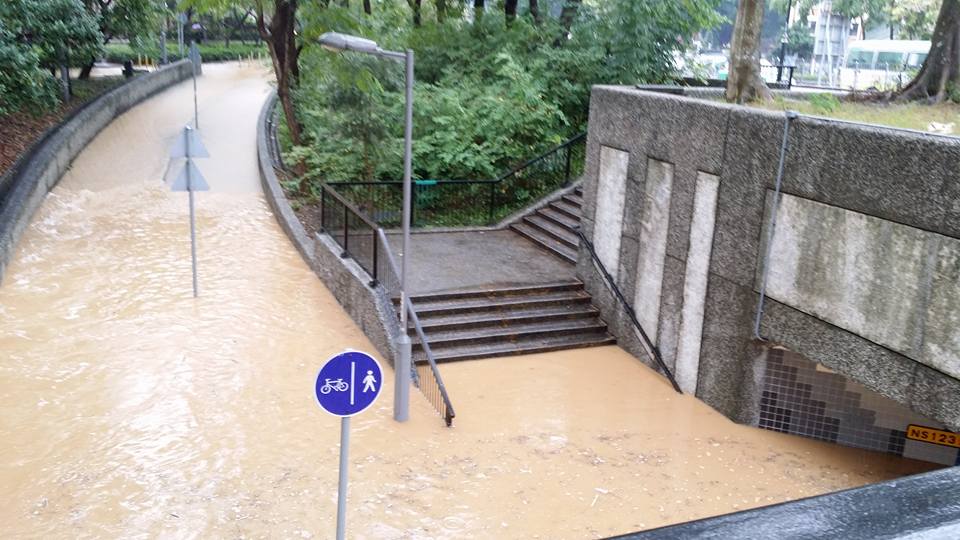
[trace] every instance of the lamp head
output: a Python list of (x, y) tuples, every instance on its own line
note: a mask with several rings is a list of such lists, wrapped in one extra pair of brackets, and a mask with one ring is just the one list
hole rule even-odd
[(378, 45), (375, 41), (355, 36), (333, 32), (327, 32), (320, 36), (318, 40), (319, 44), (326, 49), (333, 51), (351, 51), (375, 54), (379, 54), (380, 50)]

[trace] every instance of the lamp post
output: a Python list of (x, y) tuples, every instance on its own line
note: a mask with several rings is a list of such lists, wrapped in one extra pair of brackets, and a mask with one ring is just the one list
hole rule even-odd
[(785, 61), (786, 48), (788, 41), (790, 23), (790, 19), (792, 8), (792, 0), (788, 0), (784, 33), (781, 43), (780, 56), (780, 64), (778, 68), (777, 82), (781, 84), (784, 69)]
[(414, 82), (414, 52), (409, 49), (404, 52), (396, 52), (381, 49), (375, 41), (355, 36), (332, 32), (322, 34), (318, 40), (320, 45), (329, 50), (338, 52), (349, 51), (363, 53), (404, 62), (406, 71), (405, 106), (405, 138), (402, 223), (402, 254), (400, 283), (401, 295), (401, 333), (398, 339), (399, 358), (396, 363), (394, 419), (401, 422), (406, 421), (409, 417), (409, 395), (411, 364), (411, 342), (407, 334), (408, 308), (407, 280), (409, 255), (412, 187), (413, 86)]

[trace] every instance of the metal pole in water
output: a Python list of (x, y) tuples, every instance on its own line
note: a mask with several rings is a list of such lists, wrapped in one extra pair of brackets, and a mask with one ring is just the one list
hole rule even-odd
[(409, 416), (409, 391), (411, 366), (410, 341), (407, 336), (408, 326), (407, 310), (410, 301), (407, 281), (410, 253), (410, 232), (412, 208), (412, 164), (414, 59), (414, 51), (408, 49), (405, 54), (405, 137), (402, 227), (403, 232), (402, 247), (401, 276), (401, 328), (399, 365), (395, 366), (396, 385), (394, 417), (396, 421), (406, 421)]
[(194, 129), (199, 129), (198, 116), (198, 103), (197, 80), (197, 69), (199, 61), (199, 57), (197, 51), (195, 50), (196, 44), (194, 43), (191, 47), (192, 76), (193, 80), (193, 84), (194, 102), (195, 110)]
[(198, 298), (197, 260), (196, 253), (195, 214), (195, 208), (194, 195), (191, 176), (190, 141), (190, 134), (191, 128), (187, 125), (184, 130), (185, 142), (186, 166), (186, 179), (189, 202), (190, 224), (191, 247), (192, 269), (193, 296)]
[(348, 473), (348, 463), (350, 428), (350, 417), (341, 417), (341, 436), (340, 449), (339, 472), (338, 495), (336, 537), (337, 540), (344, 540), (345, 536), (345, 527)]
[[(410, 337), (405, 326), (402, 330), (397, 340), (398, 360), (395, 371), (395, 392), (394, 415), (395, 421), (404, 422), (409, 419), (409, 400), (412, 357), (412, 346)], [(401, 308), (406, 312), (407, 305)]]

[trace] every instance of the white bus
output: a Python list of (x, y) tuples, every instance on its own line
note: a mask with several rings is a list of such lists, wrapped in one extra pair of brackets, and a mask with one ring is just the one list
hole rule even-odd
[(860, 90), (871, 89), (888, 89), (894, 87), (900, 82), (906, 84), (921, 67), (929, 52), (931, 45), (930, 41), (884, 40), (863, 40), (850, 43), (841, 72), (841, 87)]

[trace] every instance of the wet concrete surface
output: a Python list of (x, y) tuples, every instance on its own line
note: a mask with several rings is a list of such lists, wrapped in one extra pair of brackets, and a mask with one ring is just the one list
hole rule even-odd
[[(200, 84), (200, 128), (212, 158), (197, 162), (213, 189), (197, 196), (201, 298), (191, 298), (186, 195), (170, 193), (162, 183), (170, 142), (192, 115), (191, 83), (180, 84), (124, 114), (89, 145), (29, 225), (0, 293), (0, 538), (150, 537), (177, 538), (330, 538), (334, 532), (339, 423), (319, 410), (311, 393), (317, 370), (326, 358), (346, 348), (373, 351), (368, 340), (306, 266), (277, 225), (259, 191), (254, 143), (255, 120), (269, 89), (264, 69), (206, 66)], [(609, 536), (866, 484), (929, 469), (930, 465), (736, 425), (692, 397), (675, 395), (664, 379), (615, 346), (443, 366), (441, 370), (458, 414), (451, 430), (416, 391), (412, 392), (411, 422), (392, 421), (392, 372), (379, 402), (353, 421), (347, 527), (350, 538), (585, 538)], [(479, 249), (460, 265), (450, 264), (441, 273), (479, 273), (474, 265), (496, 260)], [(542, 279), (559, 277), (544, 266)]]
[[(491, 231), (418, 233), (411, 234), (411, 258), (408, 277), (412, 294), (418, 294), (464, 290), (560, 283), (575, 280), (575, 267), (552, 255), (510, 230)], [(402, 253), (402, 237), (398, 234), (390, 234), (388, 238), (398, 258)]]

